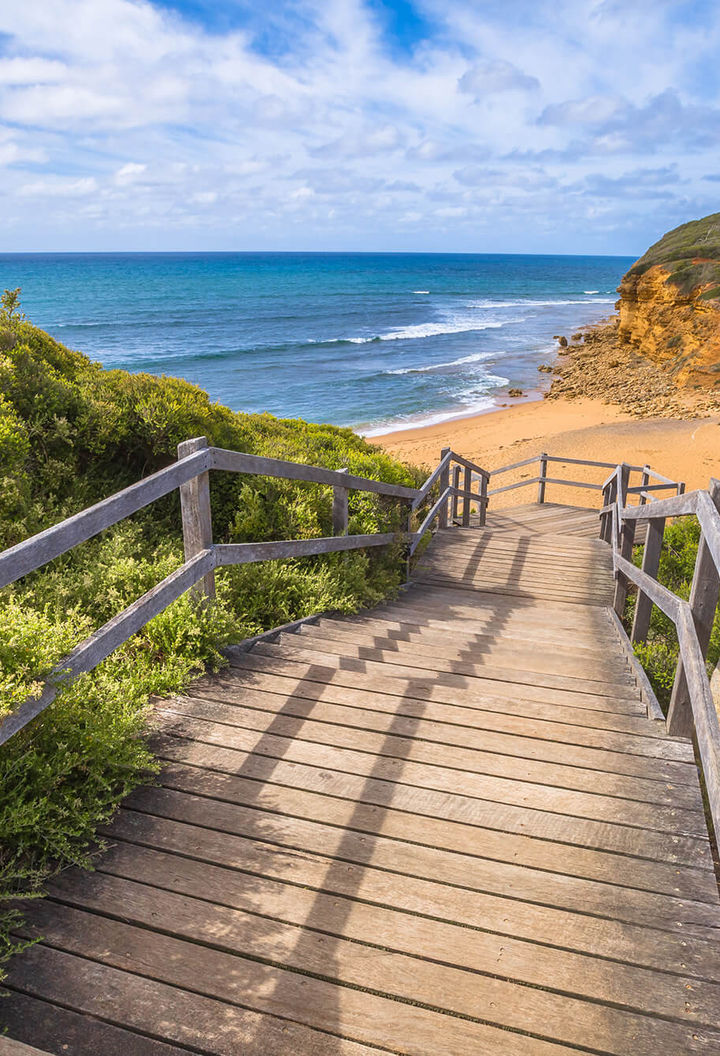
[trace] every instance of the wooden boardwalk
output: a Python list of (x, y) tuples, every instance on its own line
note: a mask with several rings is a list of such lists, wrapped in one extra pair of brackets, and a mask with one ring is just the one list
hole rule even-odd
[(92, 875), (68, 869), (29, 912), (30, 930), (43, 940), (13, 960), (0, 1013), (11, 1036), (60, 1056), (168, 1056), (184, 1052), (231, 1056), (354, 1056), (382, 1052), (420, 1056), (561, 1056), (566, 1053), (660, 1056), (720, 1053), (720, 904), (692, 746), (649, 718), (609, 609), (613, 588), (609, 547), (597, 539), (597, 513), (545, 504), (490, 514), (486, 531), (455, 528), (437, 534), (411, 587), (397, 600), (356, 618), (327, 618), (233, 656), (229, 671), (197, 681), (188, 695), (158, 705), (156, 747), (164, 765), (157, 786), (135, 791), (106, 830), (111, 844)]

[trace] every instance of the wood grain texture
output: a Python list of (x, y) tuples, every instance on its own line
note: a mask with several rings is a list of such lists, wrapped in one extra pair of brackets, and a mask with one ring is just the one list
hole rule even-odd
[[(358, 616), (323, 616), (229, 651), (230, 667), (154, 708), (152, 744), (162, 764), (155, 786), (136, 789), (102, 830), (109, 844), (92, 874), (69, 869), (51, 882), (47, 899), (28, 907), (26, 934), (40, 941), (9, 963), (7, 1006), (11, 1036), (75, 1056), (172, 1056), (185, 1051), (213, 1056), (363, 1056), (384, 1052), (414, 1056), (561, 1056), (591, 1052), (605, 1056), (709, 1055), (720, 1047), (720, 903), (692, 743), (648, 718), (646, 692), (612, 613), (613, 564), (608, 546), (597, 539), (598, 513), (545, 503), (488, 515), (488, 530), (459, 527), (438, 531), (414, 583), (396, 599)], [(693, 685), (703, 660), (694, 627), (687, 627), (683, 663)], [(687, 602), (670, 602), (657, 583), (648, 595), (691, 624)], [(250, 551), (217, 547), (219, 563)]]

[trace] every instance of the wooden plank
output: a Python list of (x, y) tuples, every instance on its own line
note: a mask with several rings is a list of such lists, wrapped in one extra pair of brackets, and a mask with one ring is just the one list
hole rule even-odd
[(627, 651), (627, 657), (634, 670), (635, 676), (643, 698), (647, 706), (649, 718), (659, 722), (664, 722), (665, 717), (651, 684), (639, 660), (635, 655), (622, 623), (613, 608), (608, 607), (608, 614), (614, 623), (620, 640)]
[[(664, 859), (638, 856), (639, 845), (626, 854), (542, 836), (484, 826), (479, 817), (449, 817), (456, 804), (453, 799), (401, 792), (397, 803), (388, 804), (377, 781), (361, 786), (355, 778), (328, 773), (325, 786), (316, 771), (288, 763), (272, 770), (271, 778), (258, 785), (258, 772), (249, 766), (240, 774), (222, 774), (169, 761), (159, 778), (163, 788), (134, 791), (124, 810), (141, 812), (137, 819), (124, 812), (105, 830), (110, 836), (149, 846), (166, 847), (163, 825), (143, 821), (143, 817), (165, 818), (315, 854), (343, 857), (364, 866), (415, 877), (427, 894), (429, 882), (437, 884), (438, 907), (452, 895), (441, 887), (466, 889), (456, 897), (475, 906), (467, 897), (468, 890), (560, 908), (680, 932), (693, 927), (699, 935), (718, 924), (717, 893), (712, 860), (705, 845), (687, 842), (664, 847)], [(178, 830), (187, 851), (201, 834)], [(347, 798), (349, 790), (359, 790), (354, 799)], [(481, 927), (480, 917), (471, 918)]]
[(0, 1053), (4, 1056), (52, 1056), (45, 1050), (40, 1050), (34, 1046), (30, 1046), (7, 1037), (0, 1037)]
[[(314, 641), (329, 640), (354, 643), (359, 646), (372, 647), (401, 657), (423, 655), (427, 658), (436, 657), (457, 661), (466, 661), (482, 666), (493, 663), (504, 667), (517, 660), (517, 647), (502, 640), (490, 646), (455, 636), (442, 637), (415, 633), (400, 639), (363, 624), (347, 625), (337, 623), (333, 620), (324, 620), (298, 627), (300, 638)], [(616, 682), (631, 683), (630, 666), (621, 654), (611, 658), (603, 657), (600, 651), (594, 655), (558, 656), (529, 642), (523, 652), (523, 665), (526, 670), (557, 674), (561, 672), (594, 681), (611, 678)]]
[[(482, 631), (458, 624), (450, 626), (445, 621), (415, 617), (408, 611), (408, 620), (403, 620), (383, 608), (372, 609), (372, 616), (364, 612), (357, 616), (334, 616), (331, 620), (318, 617), (318, 621), (350, 635), (355, 630), (360, 634), (374, 635), (391, 642), (416, 642), (468, 649), (479, 654), (500, 655), (507, 653), (517, 657), (518, 643), (526, 643), (531, 654), (550, 656), (552, 643), (566, 640), (564, 634), (552, 635), (543, 625), (521, 629), (503, 625), (502, 635), (490, 633), (488, 626)], [(618, 644), (606, 643), (578, 632), (573, 645), (573, 659), (579, 663), (586, 660), (590, 663), (602, 659), (612, 662), (622, 659), (622, 649)]]
[(639, 521), (657, 518), (671, 518), (692, 515), (697, 512), (697, 501), (698, 491), (685, 494), (670, 498), (660, 500), (648, 506), (637, 506), (625, 507), (623, 511), (623, 519)]
[[(296, 1037), (287, 1029), (284, 1048), (272, 1052), (334, 1053), (347, 1051), (338, 1047), (338, 1036), (366, 1045), (431, 1056), (438, 1037), (443, 1037), (443, 1051), (461, 1056), (477, 1047), (492, 1056), (524, 1054), (555, 1056), (557, 1050), (540, 1041), (438, 1011), (436, 994), (432, 1009), (369, 992), (383, 977), (383, 960), (397, 968), (395, 990), (405, 986), (406, 978), (400, 958), (367, 948), (365, 959), (356, 958), (359, 970), (365, 960), (366, 990), (350, 984), (339, 990), (334, 983), (311, 975), (287, 970), (206, 945), (159, 933), (65, 907), (62, 914), (43, 913), (45, 906), (38, 905), (37, 915), (53, 946), (89, 959), (101, 958), (107, 966), (144, 977), (218, 1001), (229, 1010), (224, 1020), (219, 1015), (223, 1046), (231, 1039), (235, 1019), (230, 1010), (239, 1006), (329, 1035), (321, 1049), (313, 1036)], [(688, 1027), (678, 1026), (670, 1036), (684, 1045)], [(327, 945), (315, 942), (328, 968)], [(221, 1052), (245, 1052), (233, 1038), (230, 1048)], [(310, 934), (297, 952), (312, 951)], [(220, 1040), (210, 1034), (216, 1052)], [(329, 944), (334, 962), (336, 944)], [(183, 1025), (188, 1017), (187, 1010), (180, 1018)], [(288, 951), (288, 961), (293, 959), (293, 951)], [(346, 974), (352, 975), (352, 961)], [(566, 1002), (557, 1000), (562, 1009)]]
[(416, 510), (422, 503), (430, 492), (433, 486), (443, 472), (448, 466), (453, 453), (446, 448), (446, 452), (441, 459), (438, 465), (419, 490), (411, 505), (411, 511)]
[[(137, 1049), (125, 1049), (125, 1056), (145, 1056), (143, 1035), (153, 1036), (186, 1052), (209, 1054), (213, 1056), (286, 1056), (290, 1053), (310, 1053), (314, 1056), (377, 1056), (377, 1048), (364, 1046), (332, 1034), (314, 1031), (289, 1019), (251, 1011), (240, 1002), (211, 999), (202, 993), (202, 977), (188, 981), (187, 989), (165, 983), (150, 975), (120, 970), (94, 959), (78, 956), (44, 945), (36, 945), (12, 962), (12, 987), (52, 1002), (58, 1002), (85, 1016), (122, 1026), (138, 1033)], [(77, 1056), (106, 1056), (105, 1050), (92, 1048), (92, 1030), (87, 1044), (77, 1049)], [(155, 1056), (151, 1049), (147, 1056)]]
[(531, 599), (515, 599), (478, 588), (472, 593), (450, 586), (442, 587), (432, 587), (427, 584), (413, 584), (404, 594), (400, 602), (385, 603), (379, 611), (399, 611), (411, 614), (416, 608), (438, 617), (464, 620), (469, 619), (486, 625), (500, 616), (504, 619), (535, 626), (552, 619), (552, 627), (582, 631), (602, 632), (605, 619), (601, 612), (591, 606), (580, 608), (576, 605), (566, 603), (561, 600), (535, 601)]
[[(484, 1020), (506, 1029), (535, 1032), (541, 1022), (543, 1033), (566, 1045), (589, 1044), (614, 1056), (654, 1056), (662, 1043), (674, 1053), (710, 1051), (720, 1036), (712, 1027), (703, 1028), (712, 1014), (678, 985), (678, 993), (690, 1006), (681, 1022), (658, 1019), (627, 1010), (596, 1004), (532, 987), (514, 985), (503, 979), (461, 972), (436, 962), (430, 963), (366, 946), (361, 951), (337, 938), (329, 943), (309, 931), (301, 937), (276, 923), (261, 925), (259, 937), (252, 930), (253, 917), (236, 917), (236, 930), (228, 932), (227, 922), (221, 948), (216, 948), (218, 929), (203, 921), (198, 905), (180, 918), (179, 899), (174, 898), (175, 929), (185, 928), (190, 938), (167, 935), (78, 910), (39, 903), (34, 913), (52, 945), (127, 971), (140, 972), (182, 988), (199, 988), (213, 998), (291, 1019), (313, 1029), (344, 1034), (361, 1043), (401, 1046), (406, 1051), (420, 1045), (425, 1053), (442, 1035), (444, 1051), (459, 1051), (452, 1035), (460, 1025), (465, 1053), (471, 1039), (476, 1046), (484, 1046)], [(244, 943), (274, 959), (261, 964), (233, 951)], [(332, 958), (332, 974), (344, 983), (341, 1004), (335, 985), (315, 973), (328, 974), (328, 958)], [(131, 900), (127, 884), (127, 913), (141, 912), (141, 888)], [(297, 970), (289, 971), (273, 963), (276, 957)], [(507, 1052), (511, 1043), (506, 1037), (503, 1050), (486, 1050)]]
[(700, 523), (704, 544), (712, 557), (716, 570), (720, 572), (720, 499), (720, 481), (714, 478), (710, 482), (710, 486), (707, 492), (700, 492), (697, 497), (697, 515)]
[[(562, 704), (538, 700), (519, 692), (509, 693), (504, 696), (494, 690), (475, 694), (465, 693), (461, 700), (457, 691), (436, 680), (415, 678), (407, 685), (395, 678), (372, 674), (363, 678), (363, 692), (384, 695), (399, 700), (419, 702), (424, 707), (429, 704), (442, 705), (441, 712), (463, 717), (465, 722), (474, 722), (476, 713), (500, 713), (504, 715), (558, 722), (574, 726), (584, 735), (586, 729), (612, 731), (622, 734), (638, 734), (645, 738), (657, 737), (667, 744), (663, 731), (654, 729), (641, 708), (628, 713), (600, 708), (588, 695), (568, 695)], [(280, 661), (251, 652), (244, 655), (238, 652), (232, 654), (231, 663), (234, 670), (245, 673), (247, 684), (259, 687), (266, 685), (266, 676), (281, 676), (304, 693), (321, 691), (313, 688), (330, 686), (345, 693), (356, 689), (358, 684), (357, 672), (346, 668), (303, 664), (293, 661)], [(684, 739), (678, 742), (682, 753), (687, 750), (688, 742)]]
[[(477, 895), (485, 913), (480, 917), (477, 903), (467, 913), (461, 892), (451, 891), (448, 898), (428, 893), (432, 885), (420, 883), (413, 898), (413, 881), (370, 868), (359, 879), (343, 877), (338, 859), (331, 865), (318, 856), (302, 856), (297, 874), (289, 876), (288, 862), (271, 863), (271, 851), (259, 841), (253, 842), (246, 860), (239, 855), (231, 869), (196, 858), (117, 839), (97, 873), (148, 884), (158, 888), (255, 913), (261, 907), (264, 915), (292, 924), (312, 924), (332, 933), (340, 925), (345, 936), (365, 942), (370, 934), (380, 941), (377, 926), (387, 920), (393, 929), (393, 948), (423, 957), (432, 949), (445, 949), (453, 962), (470, 966), (475, 955), (473, 921), (481, 920), (482, 930), (495, 936), (504, 936), (572, 951), (717, 982), (720, 970), (713, 943), (695, 938), (689, 949), (678, 934), (618, 922), (510, 899)], [(451, 927), (433, 935), (425, 933), (420, 943), (413, 942), (413, 921), (429, 920)], [(216, 856), (222, 856), (220, 835), (207, 833), (202, 837)], [(74, 896), (67, 877), (60, 880), (69, 900)], [(462, 961), (451, 940), (461, 938)], [(382, 945), (390, 946), (390, 930), (382, 935)], [(462, 950), (462, 939), (471, 941), (471, 948)], [(235, 875), (238, 866), (247, 870), (241, 878)], [(265, 876), (265, 860), (269, 871), (283, 877)]]
[(16, 990), (4, 991), (2, 999), (2, 1020), (4, 1028), (15, 1038), (23, 1039), (30, 1038), (43, 1046), (43, 1051), (0, 1036), (0, 1053), (4, 1056), (115, 1056), (187, 1056), (188, 1049), (154, 1039), (46, 1001), (31, 997)]
[(0, 587), (6, 586), (129, 516), (170, 492), (209, 467), (210, 455), (206, 450), (169, 466), (46, 530), (0, 553)]
[[(253, 648), (252, 655), (308, 664), (352, 666), (358, 674), (375, 673), (388, 677), (413, 680), (423, 671), (441, 673), (443, 684), (470, 692), (517, 692), (517, 687), (531, 699), (565, 702), (569, 694), (581, 706), (597, 706), (603, 710), (642, 714), (643, 708), (639, 692), (632, 684), (614, 684), (537, 673), (527, 674), (522, 671), (492, 667), (485, 669), (480, 665), (458, 664), (433, 657), (421, 664), (421, 658), (413, 658), (413, 664), (398, 663), (376, 650), (367, 650), (344, 643), (324, 642), (322, 649), (310, 641), (299, 637), (292, 641), (287, 637), (280, 643), (262, 642)], [(234, 663), (234, 655), (228, 650), (229, 660)]]
[(564, 763), (526, 758), (518, 745), (512, 762), (506, 755), (474, 747), (449, 746), (420, 739), (325, 723), (275, 712), (260, 712), (239, 707), (217, 706), (213, 709), (205, 708), (191, 698), (188, 702), (180, 701), (159, 705), (156, 712), (161, 728), (184, 730), (183, 719), (233, 727), (246, 731), (266, 732), (311, 743), (363, 751), (378, 756), (430, 764), (460, 771), (503, 776), (510, 770), (514, 778), (627, 799), (702, 810), (702, 802), (698, 785), (686, 783), (670, 786), (656, 779), (583, 768), (570, 748), (566, 750)]
[(282, 656), (329, 655), (363, 659), (385, 663), (394, 668), (403, 667), (511, 682), (515, 685), (530, 685), (604, 695), (636, 702), (640, 697), (634, 677), (626, 673), (627, 667), (619, 665), (601, 679), (572, 674), (536, 671), (519, 670), (491, 659), (480, 657), (470, 659), (466, 650), (464, 659), (456, 659), (425, 652), (421, 649), (407, 647), (401, 651), (385, 650), (382, 643), (368, 645), (342, 637), (338, 638), (322, 630), (314, 634), (280, 635), (275, 641), (258, 643), (255, 651), (264, 655), (276, 655), (276, 651), (282, 651)]
[(231, 724), (251, 725), (254, 712), (268, 712), (340, 726), (410, 738), (450, 746), (459, 746), (509, 756), (574, 765), (600, 771), (646, 778), (663, 783), (697, 786), (697, 773), (693, 760), (681, 762), (631, 753), (632, 738), (617, 739), (626, 751), (576, 744), (583, 738), (574, 727), (524, 720), (517, 722), (522, 734), (497, 733), (491, 728), (494, 723), (461, 724), (418, 716), (412, 707), (382, 707), (385, 699), (381, 697), (378, 708), (347, 705), (241, 687), (237, 689), (192, 686), (188, 696), (175, 697), (161, 707), (186, 709), (189, 714)]
[(460, 465), (474, 472), (482, 478), (486, 479), (486, 480), (490, 478), (490, 473), (475, 463), (467, 459), (454, 451), (450, 451), (451, 459)]
[[(288, 912), (286, 898), (276, 908), (269, 887), (263, 890), (262, 917), (256, 916), (257, 900), (249, 899), (250, 905), (229, 906), (221, 888), (208, 879), (201, 896), (169, 891), (157, 866), (152, 863), (141, 882), (106, 874), (61, 876), (51, 884), (50, 898), (61, 900), (60, 914), (68, 907), (102, 913), (120, 904), (126, 922), (156, 929), (193, 942), (214, 945), (220, 940), (224, 949), (317, 975), (328, 974), (328, 944), (331, 948), (332, 976), (345, 984), (363, 986), (361, 972), (366, 969), (372, 988), (401, 999), (439, 1005), (439, 990), (443, 991), (441, 1008), (461, 1014), (478, 1015), (471, 988), (482, 983), (468, 980), (467, 971), (482, 976), (497, 974), (500, 959), (504, 980), (613, 1004), (652, 1015), (667, 1016), (712, 1025), (720, 1021), (720, 985), (682, 973), (675, 976), (633, 964), (612, 962), (506, 935), (501, 936), (379, 906), (367, 906), (353, 899), (339, 900), (313, 893), (303, 907), (300, 896)], [(442, 964), (427, 960), (427, 951), (443, 951)], [(708, 955), (708, 970), (718, 969), (715, 953)]]
[[(432, 787), (432, 776), (422, 784), (324, 766), (319, 761), (320, 752), (306, 754), (315, 760), (302, 761), (302, 751), (287, 759), (255, 752), (249, 753), (184, 738), (168, 736), (153, 740), (159, 758), (230, 775), (240, 772), (246, 776), (292, 784), (306, 789), (353, 797), (385, 806), (390, 795), (399, 808), (414, 813), (427, 814), (506, 832), (517, 833), (663, 861), (676, 861), (678, 853), (686, 861), (703, 861), (710, 853), (703, 818), (690, 811), (676, 811), (675, 820), (695, 822), (682, 828), (669, 822), (667, 830), (643, 826), (632, 814), (639, 813), (638, 808), (628, 812), (627, 822), (618, 817), (613, 821), (590, 816), (591, 811), (603, 814), (603, 803), (590, 803), (579, 793), (532, 795), (525, 789), (492, 790), (498, 798), (486, 799), (444, 790), (449, 786)], [(561, 813), (563, 796), (573, 797), (575, 809), (586, 810), (586, 815)], [(657, 811), (649, 811), (655, 822)], [(543, 800), (550, 809), (541, 809)]]
[[(332, 511), (333, 531), (334, 535), (339, 536), (347, 535), (348, 531), (349, 516), (348, 499), (349, 493), (348, 489), (335, 485), (333, 488), (333, 502)], [(338, 472), (348, 474), (346, 467)]]
[(401, 499), (412, 500), (418, 497), (419, 489), (410, 488), (311, 465), (292, 462), (218, 448), (211, 448), (212, 456), (211, 468), (238, 473), (295, 480), (337, 486), (394, 497)]
[[(185, 561), (188, 562), (203, 552), (212, 548), (213, 540), (210, 498), (209, 472), (205, 471), (180, 486), (180, 495), (184, 551)], [(198, 451), (208, 449), (207, 438), (203, 436), (182, 442), (177, 446), (178, 462)], [(200, 596), (210, 599), (215, 598), (215, 584), (214, 571), (210, 570), (203, 578), (201, 589), (193, 588)]]
[[(236, 753), (265, 756), (299, 763), (436, 791), (450, 789), (465, 797), (537, 810), (613, 823), (618, 822), (660, 832), (706, 835), (701, 801), (689, 807), (672, 806), (567, 787), (562, 781), (570, 779), (565, 771), (554, 764), (517, 764), (506, 777), (504, 764), (499, 774), (482, 772), (491, 765), (485, 760), (482, 770), (472, 771), (450, 768), (437, 763), (417, 762), (408, 757), (380, 756), (349, 746), (344, 747), (184, 717), (172, 714), (160, 727), (165, 734), (218, 748), (217, 761), (224, 768), (242, 764)], [(544, 782), (525, 777), (524, 770), (543, 769)]]
[(466, 591), (470, 593), (484, 592), (504, 595), (508, 597), (523, 597), (540, 600), (559, 600), (570, 604), (603, 605), (612, 597), (611, 586), (579, 588), (575, 590), (571, 587), (565, 587), (548, 583), (544, 584), (536, 580), (528, 581), (509, 582), (501, 578), (497, 579), (478, 577), (478, 580), (469, 582), (462, 577), (425, 572), (419, 575), (418, 581), (433, 586), (450, 587), (458, 591)]
[(699, 644), (690, 606), (684, 604), (681, 610), (678, 628), (680, 651), (692, 705), (694, 728), (705, 782), (708, 805), (715, 831), (720, 831), (720, 722), (705, 664), (705, 658)]
[(398, 540), (399, 536), (394, 533), (378, 533), (380, 534), (353, 535), (324, 537), (301, 540), (232, 544), (217, 544), (214, 549), (217, 567), (273, 560), (283, 560), (370, 547), (388, 545)]
[[(479, 915), (468, 917), (453, 909), (456, 920), (482, 926), (483, 907), (461, 890), (542, 904), (616, 920), (624, 920), (681, 933), (695, 919), (703, 929), (713, 924), (714, 916), (693, 917), (695, 902), (717, 904), (717, 887), (709, 853), (676, 854), (673, 861), (655, 860), (493, 829), (470, 821), (458, 821), (427, 813), (427, 800), (413, 800), (425, 812), (419, 814), (375, 797), (372, 785), (353, 801), (344, 794), (355, 784), (334, 778), (327, 788), (304, 787), (304, 778), (317, 776), (291, 764), (273, 772), (271, 780), (260, 783), (250, 775), (226, 775), (170, 762), (159, 775), (162, 788), (138, 789), (106, 831), (109, 836), (173, 850), (159, 817), (277, 845), (303, 848), (306, 853), (341, 856), (363, 865), (421, 879), (425, 893), (429, 882), (461, 889), (456, 895), (437, 889), (438, 907), (457, 897)], [(183, 854), (193, 845), (196, 857), (204, 857), (195, 840), (200, 834), (183, 830), (175, 834), (185, 841)], [(671, 897), (671, 913), (664, 898)]]
[(4, 743), (48, 707), (54, 700), (61, 688), (71, 683), (82, 674), (90, 671), (154, 617), (201, 579), (215, 567), (214, 552), (209, 550), (201, 553), (171, 574), (82, 642), (52, 670), (39, 697), (28, 698), (0, 722), (0, 744)]
[(229, 673), (200, 679), (191, 686), (192, 696), (225, 701), (253, 701), (265, 693), (282, 696), (288, 703), (294, 699), (319, 702), (388, 715), (400, 722), (405, 716), (412, 721), (422, 720), (460, 728), (459, 737), (468, 729), (480, 730), (483, 738), (491, 731), (538, 739), (559, 745), (570, 744), (610, 750), (642, 758), (676, 760), (694, 769), (695, 763), (692, 744), (684, 740), (666, 738), (663, 730), (643, 717), (637, 718), (528, 703), (485, 700), (481, 706), (420, 699), (410, 693), (394, 694), (364, 687), (337, 685), (330, 681), (291, 678), (278, 673), (236, 669)]
[(514, 469), (520, 468), (538, 461), (541, 456), (537, 455), (514, 463), (508, 464), (490, 471), (490, 478), (495, 477)]
[[(454, 631), (472, 646), (484, 647), (492, 652), (495, 646), (499, 652), (526, 641), (532, 649), (562, 647), (567, 643), (567, 633), (562, 626), (556, 626), (552, 621), (553, 612), (545, 612), (545, 621), (522, 618), (522, 610), (518, 609), (513, 613), (492, 609), (487, 612), (484, 619), (470, 613), (434, 611), (418, 602), (402, 610), (390, 603), (373, 610), (372, 619), (389, 627), (393, 634), (450, 637)], [(574, 655), (598, 658), (607, 648), (609, 656), (617, 655), (618, 644), (599, 628), (595, 628), (580, 625), (576, 629)]]
[[(703, 660), (707, 655), (720, 594), (720, 558), (717, 563), (706, 538), (705, 530), (702, 528), (698, 548), (690, 593), (689, 604), (699, 647)], [(690, 693), (682, 659), (680, 659), (676, 671), (668, 712), (667, 722), (670, 732), (691, 736), (693, 729), (693, 718)], [(715, 518), (720, 525), (720, 482), (716, 481), (709, 494), (710, 504)]]
[[(648, 522), (642, 565), (643, 572), (652, 578), (657, 578), (665, 528), (665, 518), (658, 518)], [(640, 588), (637, 595), (636, 605), (630, 638), (631, 642), (645, 642), (648, 633), (652, 608), (652, 601)]]

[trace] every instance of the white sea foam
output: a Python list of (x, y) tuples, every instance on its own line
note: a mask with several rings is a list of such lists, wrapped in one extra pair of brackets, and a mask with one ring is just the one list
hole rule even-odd
[(412, 290), (413, 294), (422, 295), (427, 295), (431, 292), (428, 290)]
[(398, 368), (384, 371), (384, 375), (401, 375), (419, 373), (428, 373), (447, 368), (470, 363), (481, 362), (493, 357), (491, 352), (478, 353), (460, 358), (450, 361), (427, 365), (419, 367), (416, 366), (412, 367)]
[[(614, 303), (613, 299), (602, 299), (598, 298), (588, 299), (577, 298), (575, 299), (539, 300), (524, 299), (504, 300), (505, 301), (485, 299), (468, 302), (467, 306), (471, 308), (506, 308), (511, 307), (532, 308), (545, 307), (568, 306), (583, 304), (593, 304)], [(589, 293), (594, 291), (583, 291)]]
[(429, 337), (499, 328), (505, 326), (507, 321), (484, 321), (467, 318), (453, 322), (449, 320), (442, 322), (410, 325), (392, 330), (385, 333), (369, 337), (344, 337), (336, 340), (356, 344), (363, 344), (376, 342), (400, 340), (416, 340)]
[(587, 295), (595, 294), (599, 294), (601, 292), (598, 290), (584, 290), (583, 293)]

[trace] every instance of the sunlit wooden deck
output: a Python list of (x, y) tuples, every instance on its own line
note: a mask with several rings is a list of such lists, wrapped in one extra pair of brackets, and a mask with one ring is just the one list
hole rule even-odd
[(552, 1056), (575, 1052), (635, 1056), (720, 1053), (720, 903), (692, 745), (650, 719), (609, 609), (613, 587), (609, 547), (597, 539), (597, 513), (546, 504), (490, 513), (486, 531), (455, 528), (437, 534), (412, 584), (399, 599), (356, 618), (328, 618), (235, 655), (225, 673), (197, 681), (188, 695), (157, 704), (155, 744), (163, 766), (157, 785), (133, 792), (106, 831), (110, 845), (92, 874), (68, 869), (28, 913), (30, 933), (41, 941), (13, 960), (0, 1013), (11, 1037), (66, 1056), (168, 1056), (184, 1052), (236, 1056), (353, 1056), (381, 1052), (427, 1056)]

